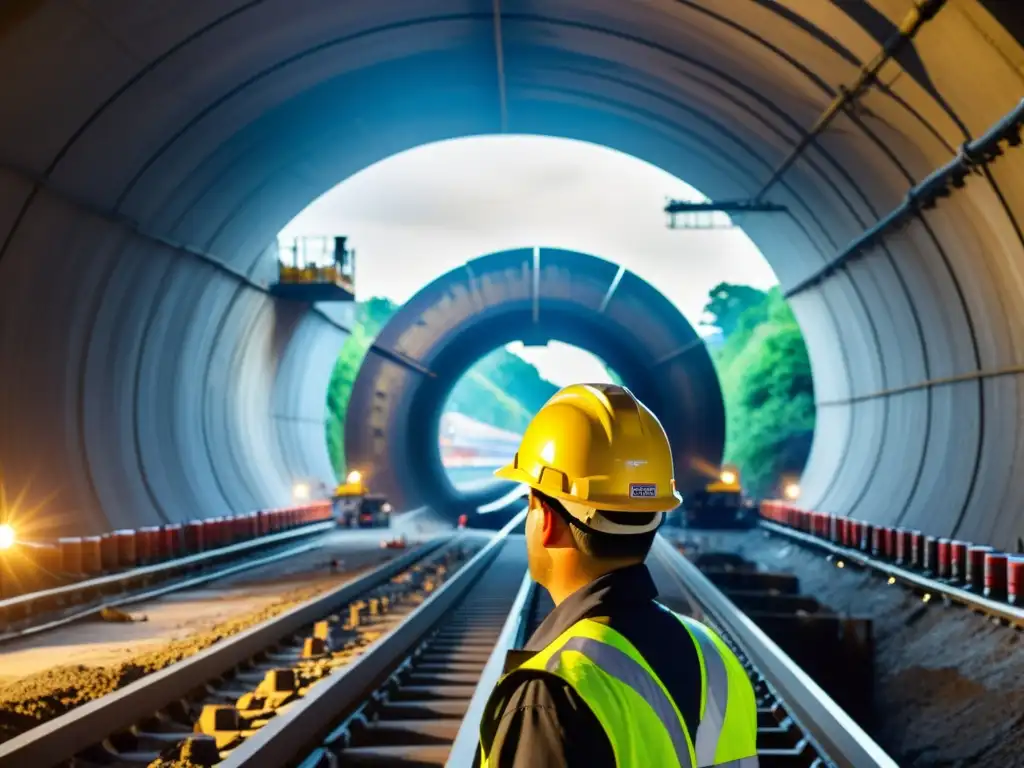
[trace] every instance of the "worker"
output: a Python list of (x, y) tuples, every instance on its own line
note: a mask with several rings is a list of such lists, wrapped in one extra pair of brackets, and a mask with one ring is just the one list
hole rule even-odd
[(480, 758), (484, 768), (651, 768), (756, 767), (757, 706), (752, 685), (735, 655), (712, 630), (693, 619), (672, 612), (655, 601), (657, 590), (644, 562), (665, 513), (678, 506), (670, 444), (658, 419), (626, 388), (611, 385), (581, 383), (556, 392), (529, 424), (512, 463), (494, 474), (530, 486), (526, 541), (531, 577), (551, 594), (555, 607), (530, 638), (524, 651), (510, 651), (503, 676), (487, 702), (480, 726)]

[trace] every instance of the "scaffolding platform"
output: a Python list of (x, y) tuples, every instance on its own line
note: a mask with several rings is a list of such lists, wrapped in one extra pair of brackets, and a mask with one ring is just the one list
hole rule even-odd
[(271, 294), (285, 300), (310, 303), (329, 302), (353, 302), (355, 298), (355, 252), (346, 248), (346, 237), (298, 237), (289, 245), (278, 244), (278, 281), (270, 286)]

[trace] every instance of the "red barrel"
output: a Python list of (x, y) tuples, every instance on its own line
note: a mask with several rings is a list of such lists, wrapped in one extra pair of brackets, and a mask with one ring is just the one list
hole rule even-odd
[(247, 536), (248, 523), (248, 519), (247, 515), (234, 515), (231, 521), (232, 535), (233, 542), (240, 542), (246, 540)]
[(922, 568), (924, 560), (924, 533), (918, 530), (910, 531), (910, 553), (908, 565), (913, 568)]
[(117, 538), (112, 534), (108, 533), (101, 536), (101, 557), (102, 569), (105, 571), (112, 571), (117, 569), (119, 563)]
[(101, 536), (87, 536), (81, 538), (81, 572), (87, 575), (96, 576), (102, 573), (102, 561)]
[(216, 549), (221, 545), (220, 534), (220, 523), (219, 518), (207, 518), (204, 522), (204, 537), (206, 549)]
[(78, 537), (67, 537), (58, 539), (58, 544), (61, 555), (61, 571), (70, 574), (82, 574), (82, 540)]
[(216, 525), (218, 546), (223, 547), (228, 546), (232, 543), (231, 528), (231, 520), (230, 516), (220, 516), (216, 518)]
[(984, 554), (984, 595), (993, 599), (1005, 599), (1007, 595), (1007, 572), (1008, 558), (1005, 553), (989, 552)]
[(132, 530), (118, 530), (113, 533), (113, 538), (117, 541), (118, 567), (123, 568), (130, 568), (135, 567), (138, 561), (137, 556), (137, 549), (136, 532)]
[(911, 553), (911, 531), (900, 528), (895, 530), (896, 546), (895, 556), (897, 564), (909, 564)]
[(952, 581), (962, 583), (966, 578), (968, 543), (955, 540), (950, 542), (950, 577)]
[(235, 515), (227, 515), (220, 518), (220, 534), (222, 546), (229, 546), (235, 542)]
[(937, 546), (938, 538), (933, 536), (924, 536), (924, 550), (922, 560), (922, 568), (928, 573), (932, 575), (937, 575), (938, 571), (938, 550)]
[(173, 535), (166, 524), (157, 529), (156, 538), (156, 559), (159, 561), (165, 561), (173, 557)]
[(872, 530), (870, 550), (871, 554), (875, 556), (884, 556), (885, 544), (887, 538), (884, 527), (872, 526)]
[(146, 526), (137, 530), (137, 553), (139, 563), (143, 565), (154, 563), (158, 561), (160, 550), (160, 528), (153, 526)]
[(183, 553), (184, 548), (182, 526), (180, 523), (169, 523), (164, 526), (164, 540), (167, 550), (169, 558), (179, 558)]
[(465, 514), (461, 514), (458, 519), (458, 529), (462, 529), (466, 528), (468, 521), (468, 516)]
[(1019, 599), (1024, 598), (1024, 556), (1013, 556), (1008, 559), (1007, 570), (1007, 581), (1008, 601), (1012, 604), (1017, 604)]
[(965, 579), (969, 588), (974, 591), (978, 592), (982, 592), (984, 588), (986, 555), (994, 552), (994, 547), (988, 546), (968, 545), (967, 567)]
[(220, 516), (215, 518), (216, 526), (218, 546), (221, 547), (230, 546), (232, 537), (231, 534), (231, 523), (230, 516)]
[(862, 523), (861, 528), (861, 534), (859, 542), (859, 548), (863, 551), (870, 552), (874, 535), (874, 528), (873, 524), (867, 523)]
[(863, 534), (863, 524), (857, 520), (851, 520), (850, 525), (849, 539), (848, 543), (850, 547), (860, 549), (861, 538)]
[(949, 578), (951, 573), (951, 557), (952, 543), (949, 539), (943, 538), (938, 538), (936, 548), (936, 560), (937, 566), (936, 575), (940, 578)]
[(846, 545), (847, 541), (848, 523), (848, 519), (844, 517), (840, 517), (835, 520), (836, 530), (836, 535), (834, 540), (842, 546)]
[(184, 527), (184, 534), (185, 550), (187, 554), (195, 554), (203, 551), (204, 545), (204, 524), (202, 520), (189, 520)]
[(882, 556), (889, 560), (895, 560), (896, 554), (896, 546), (897, 542), (896, 529), (887, 526), (883, 528), (882, 545)]
[(38, 567), (52, 578), (48, 579), (51, 587), (60, 580), (56, 575), (60, 573), (62, 569), (62, 554), (60, 546), (55, 546), (48, 544), (42, 544), (33, 548), (33, 556)]

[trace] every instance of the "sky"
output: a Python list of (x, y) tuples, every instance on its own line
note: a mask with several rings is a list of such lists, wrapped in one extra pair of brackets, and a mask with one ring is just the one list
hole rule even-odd
[[(281, 231), (281, 239), (310, 235), (347, 235), (356, 255), (357, 299), (381, 295), (401, 304), (434, 279), (469, 260), (497, 251), (522, 247), (555, 247), (585, 252), (622, 265), (658, 288), (697, 327), (710, 289), (721, 281), (768, 288), (778, 281), (757, 248), (741, 230), (669, 230), (663, 209), (667, 198), (702, 199), (700, 193), (674, 176), (635, 158), (604, 147), (570, 140), (531, 136), (487, 136), (433, 143), (390, 157), (349, 178), (313, 202)], [(554, 341), (546, 348), (525, 348), (518, 342), (508, 348), (537, 366), (541, 375), (559, 386), (580, 381), (609, 381), (602, 364), (591, 354)]]

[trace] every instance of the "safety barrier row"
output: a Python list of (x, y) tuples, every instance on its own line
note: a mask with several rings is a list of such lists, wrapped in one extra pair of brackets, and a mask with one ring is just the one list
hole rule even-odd
[(1002, 552), (990, 546), (925, 534), (920, 530), (874, 524), (848, 517), (797, 508), (789, 503), (771, 500), (761, 502), (761, 516), (775, 523), (840, 546), (860, 551), (883, 562), (889, 562), (975, 594), (1014, 605), (1024, 601), (1024, 555)]
[(177, 523), (114, 531), (100, 535), (61, 538), (53, 542), (25, 541), (0, 554), (5, 577), (0, 590), (4, 599), (142, 566), (158, 565), (178, 558), (202, 553), (327, 520), (332, 516), (332, 502), (324, 501), (296, 507), (266, 510)]

